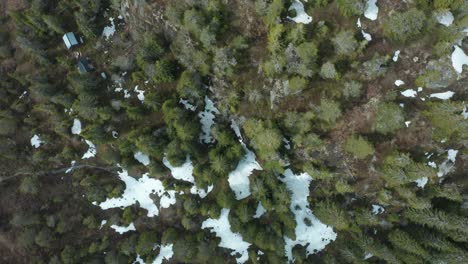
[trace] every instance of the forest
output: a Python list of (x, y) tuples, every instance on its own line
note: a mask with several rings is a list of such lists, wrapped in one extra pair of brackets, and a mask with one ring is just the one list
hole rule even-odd
[(64, 264), (259, 263), (345, 263), (460, 264), (468, 261), (468, 0), (48, 0), (0, 0), (0, 214), (0, 264)]

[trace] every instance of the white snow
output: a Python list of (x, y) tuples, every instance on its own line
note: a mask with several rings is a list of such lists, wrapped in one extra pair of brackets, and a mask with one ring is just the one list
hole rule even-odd
[(102, 220), (100, 226), (100, 230), (106, 223), (107, 225), (107, 220)]
[(71, 133), (77, 135), (79, 135), (81, 132), (81, 124), (80, 120), (75, 118), (73, 124), (72, 128), (71, 129)]
[(262, 202), (259, 202), (257, 207), (255, 215), (252, 217), (256, 218), (260, 218), (266, 211), (266, 210), (261, 203)]
[(39, 148), (41, 144), (45, 144), (44, 143), (36, 133), (30, 140), (31, 144), (34, 148)]
[[(296, 240), (291, 240), (289, 237), (285, 236), (285, 252), (290, 262), (294, 260), (292, 254), (292, 248), (296, 245), (301, 245), (307, 248), (307, 256), (324, 249), (327, 244), (336, 239), (336, 234), (332, 228), (320, 222), (320, 220), (316, 218), (308, 207), (307, 197), (309, 196), (309, 187), (312, 177), (306, 173), (296, 175), (289, 169), (287, 169), (284, 174), (285, 178), (280, 178), (281, 181), (285, 183), (287, 188), (291, 193), (291, 199), (290, 210), (295, 214), (296, 226), (295, 232), (296, 236)], [(307, 225), (305, 221), (307, 219), (312, 225)]]
[(408, 127), (409, 127), (409, 126), (411, 123), (411, 121), (405, 121), (405, 126)]
[(111, 23), (111, 25), (109, 26), (104, 27), (102, 34), (103, 37), (107, 40), (114, 35), (114, 34), (116, 30), (115, 25), (113, 20), (114, 20), (113, 18), (109, 18), (109, 20)]
[(196, 110), (196, 106), (193, 105), (188, 102), (190, 101), (181, 98), (179, 101), (179, 103), (183, 104), (186, 109), (192, 111), (192, 112)]
[(178, 167), (174, 167), (165, 156), (163, 159), (163, 164), (170, 170), (172, 175), (175, 179), (180, 180), (186, 181), (192, 183), (193, 185), (190, 190), (191, 195), (192, 194), (198, 194), (200, 198), (204, 198), (213, 190), (214, 186), (212, 185), (208, 186), (207, 189), (208, 190), (200, 189), (196, 186), (194, 177), (193, 176), (193, 170), (194, 168), (189, 156), (187, 156), (185, 163)]
[(170, 164), (169, 160), (165, 157), (163, 159), (163, 164), (170, 170), (172, 175), (175, 179), (180, 180), (186, 181), (191, 183), (195, 183), (195, 180), (193, 176), (193, 165), (190, 159), (191, 158), (187, 156), (185, 163), (179, 167), (175, 167)]
[(439, 165), (439, 170), (437, 174), (437, 175), (439, 178), (444, 176), (448, 174), (454, 167), (456, 159), (457, 153), (458, 155), (458, 150), (450, 149), (447, 152), (447, 160), (443, 162), (443, 163)]
[(71, 164), (70, 167), (64, 172), (66, 173), (70, 173), (74, 168), (74, 164), (75, 166), (76, 162), (74, 159), (72, 162), (71, 160)]
[(427, 165), (433, 168), (437, 168), (437, 164), (435, 162), (431, 161), (427, 163)]
[(200, 117), (200, 122), (202, 126), (202, 132), (200, 135), (200, 141), (206, 144), (213, 143), (214, 143), (214, 139), (211, 134), (211, 127), (214, 125), (215, 121), (214, 123), (215, 114), (219, 114), (219, 110), (215, 107), (213, 102), (206, 96), (205, 97), (205, 109), (202, 113), (201, 111), (198, 116)]
[(228, 248), (234, 251), (230, 254), (233, 256), (240, 253), (240, 257), (236, 258), (237, 263), (245, 263), (248, 259), (248, 249), (251, 244), (243, 240), (241, 234), (232, 232), (228, 217), (230, 209), (223, 208), (219, 219), (209, 219), (205, 220), (202, 224), (202, 229), (211, 229), (211, 232), (216, 233), (217, 237), (221, 238), (221, 243), (220, 241), (219, 247)]
[(403, 96), (408, 97), (416, 97), (417, 93), (415, 90), (411, 89), (408, 89), (402, 92), (400, 92)]
[(139, 151), (134, 154), (134, 158), (142, 164), (146, 166), (148, 166), (150, 164), (150, 160), (148, 155), (145, 154), (140, 151)]
[(405, 82), (401, 80), (397, 80), (393, 83), (397, 86), (400, 86), (405, 84)]
[(137, 98), (143, 103), (145, 98), (144, 93), (146, 91), (142, 90), (139, 90), (138, 87), (140, 86), (136, 85), (134, 88), (134, 90), (137, 94)]
[(366, 5), (367, 7), (364, 13), (364, 16), (367, 18), (371, 20), (376, 20), (377, 18), (379, 9), (377, 5), (376, 4), (377, 0), (368, 0)]
[(364, 257), (364, 260), (366, 260), (374, 256), (374, 255), (370, 253), (366, 253)]
[(362, 25), (360, 19), (359, 17), (356, 23), (357, 27), (360, 28), (361, 28)]
[(455, 93), (451, 91), (446, 91), (448, 92), (437, 93), (431, 94), (430, 97), (433, 98), (437, 98), (442, 100), (446, 100), (451, 98)]
[(394, 62), (397, 62), (399, 58), (400, 52), (400, 50), (397, 50), (397, 52), (396, 50), (392, 59)]
[(466, 105), (463, 109), (462, 115), (464, 119), (467, 119), (468, 117), (468, 113)]
[(375, 215), (383, 213), (385, 211), (384, 207), (380, 206), (382, 205), (373, 204), (372, 207), (372, 213)]
[(109, 198), (98, 205), (104, 210), (112, 208), (123, 208), (139, 203), (140, 207), (146, 209), (148, 218), (159, 214), (159, 210), (158, 207), (150, 196), (152, 194), (157, 195), (160, 199), (160, 208), (166, 208), (176, 203), (175, 191), (171, 190), (166, 191), (161, 181), (156, 179), (150, 178), (149, 177), (148, 173), (144, 174), (138, 180), (128, 175), (128, 171), (122, 169), (122, 172), (118, 172), (119, 178), (125, 183), (126, 187), (121, 197), (115, 198)]
[(423, 90), (423, 88), (422, 87), (418, 87), (417, 92), (422, 92)]
[(455, 48), (451, 56), (452, 61), (452, 65), (457, 72), (461, 74), (463, 70), (463, 65), (468, 65), (468, 57), (460, 47), (455, 45), (454, 48)]
[(448, 155), (447, 159), (452, 162), (455, 163), (456, 158), (458, 153), (458, 150), (450, 149), (448, 151)]
[(428, 177), (423, 177), (415, 181), (416, 182), (418, 187), (422, 188), (426, 187), (425, 186), (428, 182)]
[(91, 141), (87, 140), (85, 140), (86, 144), (88, 145), (88, 149), (86, 153), (84, 153), (83, 157), (82, 155), (82, 159), (86, 159), (91, 158), (96, 156), (97, 152), (96, 147)]
[(289, 17), (287, 18), (297, 23), (308, 24), (312, 22), (312, 17), (310, 16), (305, 12), (303, 3), (298, 0), (294, 0), (288, 11), (295, 10), (296, 14), (296, 16), (294, 17)]
[(125, 227), (126, 226), (111, 225), (110, 227), (116, 231), (117, 233), (121, 234), (131, 231), (136, 231), (136, 229), (133, 222), (129, 226)]
[(283, 139), (284, 144), (285, 142), (284, 147), (288, 150), (292, 149), (291, 148), (290, 141), (288, 139), (284, 138)]
[(453, 15), (450, 11), (446, 10), (442, 12), (441, 12), (438, 14), (436, 16), (437, 21), (441, 24), (447, 27), (451, 25), (452, 24), (454, 20), (454, 16)]
[(368, 41), (371, 41), (372, 40), (372, 36), (368, 33), (367, 33), (363, 30), (361, 30), (362, 35), (364, 38), (365, 39)]
[[(161, 245), (163, 246), (155, 245), (155, 247), (153, 249), (160, 247), (160, 251), (159, 254), (152, 263), (153, 264), (162, 264), (163, 262), (163, 260), (170, 260), (172, 257), (174, 253), (173, 250), (173, 244), (169, 244), (167, 245)], [(142, 264), (146, 264), (142, 258), (141, 258), (138, 254), (133, 264), (137, 263)]]
[(19, 99), (21, 99), (26, 96), (28, 92), (26, 91), (24, 91), (19, 97)]
[(191, 187), (190, 192), (192, 194), (198, 194), (200, 198), (204, 198), (213, 190), (214, 186), (215, 185), (210, 185), (208, 186), (206, 191), (203, 189), (199, 189), (195, 184)]
[(105, 72), (101, 72), (101, 76), (103, 79), (107, 79), (107, 74), (106, 76)]
[(117, 137), (118, 139), (118, 135), (119, 135), (117, 131), (112, 131), (111, 134), (112, 132), (112, 137), (116, 139)]
[(246, 147), (244, 143), (241, 143), (246, 153), (244, 157), (238, 164), (235, 170), (229, 173), (228, 178), (229, 185), (231, 189), (235, 194), (237, 200), (240, 200), (250, 196), (250, 184), (249, 177), (253, 172), (255, 170), (262, 170), (262, 168), (256, 160), (255, 154)]

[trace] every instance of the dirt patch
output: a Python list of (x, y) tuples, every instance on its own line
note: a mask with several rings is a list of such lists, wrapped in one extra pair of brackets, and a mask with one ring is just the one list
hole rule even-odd
[(0, 1), (0, 16), (4, 17), (7, 13), (9, 11), (14, 10), (12, 11), (21, 10), (27, 7), (28, 5), (27, 1), (25, 0), (4, 0)]

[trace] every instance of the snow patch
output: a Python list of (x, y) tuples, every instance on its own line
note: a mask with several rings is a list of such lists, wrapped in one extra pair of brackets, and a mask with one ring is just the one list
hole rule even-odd
[(37, 149), (38, 148), (39, 148), (41, 144), (45, 144), (44, 143), (36, 133), (30, 140), (31, 144), (31, 146), (32, 146)]
[(91, 158), (96, 156), (97, 152), (96, 147), (91, 141), (87, 140), (85, 140), (86, 144), (88, 145), (88, 149), (86, 153), (84, 153), (83, 157), (82, 155), (82, 159), (86, 159)]
[(152, 194), (157, 195), (160, 199), (160, 208), (167, 208), (176, 203), (175, 192), (174, 190), (170, 190), (166, 191), (161, 181), (156, 179), (150, 178), (148, 173), (143, 174), (138, 180), (128, 175), (128, 171), (123, 169), (118, 173), (119, 179), (125, 183), (126, 187), (121, 197), (115, 198), (109, 198), (105, 201), (99, 204), (99, 207), (104, 210), (112, 208), (123, 208), (139, 203), (140, 207), (146, 209), (148, 218), (159, 214), (158, 206), (156, 205), (151, 197)]
[(375, 215), (383, 213), (385, 211), (384, 207), (380, 206), (382, 205), (373, 204), (372, 207), (372, 213)]
[(430, 98), (437, 98), (443, 100), (447, 100), (451, 98), (455, 93), (451, 91), (446, 91), (448, 92), (436, 93), (432, 94), (431, 93)]
[(75, 166), (76, 162), (74, 159), (72, 162), (71, 160), (71, 166), (64, 172), (66, 173), (70, 173), (74, 168), (74, 164)]
[(129, 226), (125, 227), (123, 226), (113, 225), (109, 226), (117, 232), (117, 233), (121, 234), (131, 231), (136, 231), (136, 229), (133, 222)]
[(423, 177), (419, 179), (418, 179), (415, 181), (418, 187), (422, 188), (426, 187), (425, 186), (428, 182), (428, 177)]
[(372, 38), (371, 34), (367, 33), (363, 30), (361, 30), (362, 35), (364, 38), (365, 39), (368, 41), (371, 41), (372, 39)]
[(457, 72), (461, 74), (463, 70), (463, 65), (468, 65), (468, 57), (460, 47), (455, 45), (454, 48), (455, 48), (451, 56), (452, 61), (452, 65), (456, 71)]
[(193, 105), (188, 102), (190, 101), (181, 98), (179, 101), (179, 103), (180, 103), (188, 110), (192, 111), (192, 112), (196, 110), (196, 106)]
[(134, 90), (137, 94), (137, 98), (143, 103), (145, 98), (144, 93), (146, 91), (142, 90), (139, 90), (138, 87), (140, 86), (136, 85), (134, 88)]
[(240, 257), (236, 257), (237, 263), (245, 263), (248, 259), (248, 249), (251, 244), (244, 241), (240, 233), (232, 233), (231, 228), (228, 217), (230, 209), (223, 208), (219, 219), (209, 219), (205, 220), (202, 224), (202, 229), (211, 229), (211, 232), (216, 233), (217, 237), (221, 238), (221, 243), (220, 241), (219, 247), (228, 248), (234, 251), (230, 254), (233, 256), (239, 253)]
[(436, 15), (436, 18), (439, 23), (447, 27), (451, 25), (452, 24), (454, 20), (454, 16), (453, 15), (449, 10), (445, 10)]
[(405, 84), (405, 82), (401, 80), (397, 80), (393, 83), (397, 86), (400, 86)]
[(405, 121), (405, 126), (408, 127), (409, 127), (409, 126), (411, 123), (411, 121)]
[(102, 34), (103, 37), (107, 40), (115, 34), (116, 29), (115, 25), (114, 20), (113, 18), (109, 18), (109, 20), (111, 23), (111, 25), (109, 26), (104, 27)]
[(454, 167), (456, 159), (457, 153), (458, 155), (458, 150), (450, 149), (447, 152), (447, 160), (443, 162), (443, 163), (439, 165), (439, 170), (437, 174), (437, 175), (439, 178), (444, 176), (451, 172), (451, 171)]
[(142, 164), (146, 166), (147, 166), (151, 163), (150, 162), (149, 156), (139, 151), (134, 154), (134, 158)]
[[(167, 245), (163, 245), (161, 246), (157, 245), (153, 248), (155, 249), (159, 247), (160, 247), (160, 251), (159, 254), (152, 263), (153, 264), (162, 264), (163, 262), (163, 260), (170, 260), (172, 257), (174, 253), (173, 250), (173, 244), (169, 244)], [(146, 264), (142, 258), (141, 258), (138, 254), (133, 264), (137, 263), (142, 264)]]
[(312, 17), (310, 16), (305, 12), (303, 3), (297, 0), (294, 0), (288, 11), (295, 10), (296, 14), (296, 16), (294, 17), (290, 17), (288, 16), (287, 18), (297, 23), (308, 24), (312, 22)]
[(250, 196), (250, 184), (249, 177), (253, 172), (255, 170), (262, 170), (262, 168), (256, 160), (255, 154), (246, 147), (244, 143), (241, 143), (246, 153), (244, 157), (238, 164), (235, 170), (229, 173), (228, 178), (229, 185), (231, 189), (235, 194), (237, 200), (240, 200)]
[(79, 135), (81, 132), (82, 127), (81, 124), (80, 120), (75, 118), (73, 124), (72, 128), (71, 129), (71, 133), (77, 135)]
[(369, 19), (372, 20), (376, 20), (378, 16), (378, 13), (379, 9), (377, 5), (376, 4), (377, 0), (368, 0), (367, 3), (367, 7), (364, 13), (364, 16)]
[(200, 136), (200, 141), (206, 144), (213, 143), (214, 143), (214, 139), (211, 134), (211, 127), (214, 125), (215, 121), (214, 123), (215, 114), (219, 114), (219, 110), (215, 107), (213, 102), (206, 96), (205, 97), (205, 109), (202, 113), (201, 111), (198, 116), (200, 117), (200, 122), (202, 126), (202, 132)]
[(259, 202), (257, 207), (255, 215), (252, 217), (256, 218), (260, 218), (265, 212), (266, 214), (266, 210), (261, 203), (262, 202)]
[[(294, 260), (292, 254), (292, 248), (296, 245), (301, 245), (307, 248), (307, 256), (313, 253), (315, 253), (325, 248), (325, 246), (335, 239), (337, 235), (332, 228), (320, 222), (320, 220), (316, 218), (308, 207), (307, 197), (309, 196), (309, 187), (312, 177), (306, 173), (296, 175), (289, 169), (287, 169), (284, 174), (285, 178), (280, 178), (281, 181), (286, 184), (287, 189), (291, 192), (291, 199), (290, 210), (295, 214), (296, 226), (295, 232), (296, 236), (296, 240), (292, 240), (288, 237), (284, 235), (285, 243), (285, 252), (290, 262)], [(306, 224), (305, 219), (312, 224)]]
[(396, 50), (392, 59), (394, 62), (397, 62), (399, 58), (400, 52), (400, 50), (397, 50), (397, 52)]
[(170, 170), (172, 175), (175, 179), (180, 180), (186, 181), (191, 183), (195, 183), (195, 180), (193, 176), (193, 165), (190, 159), (191, 158), (187, 156), (185, 163), (179, 167), (176, 167), (172, 166), (168, 159), (165, 156), (163, 159), (163, 164)]
[(403, 96), (408, 97), (416, 97), (417, 93), (415, 90), (411, 89), (408, 89), (402, 92), (400, 92)]

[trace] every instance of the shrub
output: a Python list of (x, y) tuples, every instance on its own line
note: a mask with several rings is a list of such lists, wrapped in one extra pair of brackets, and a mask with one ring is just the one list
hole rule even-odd
[(415, 37), (421, 33), (424, 27), (426, 18), (424, 12), (421, 11), (413, 8), (403, 13), (398, 13), (394, 15), (389, 17), (384, 23), (383, 27), (384, 35), (393, 40), (401, 42), (405, 42)]

